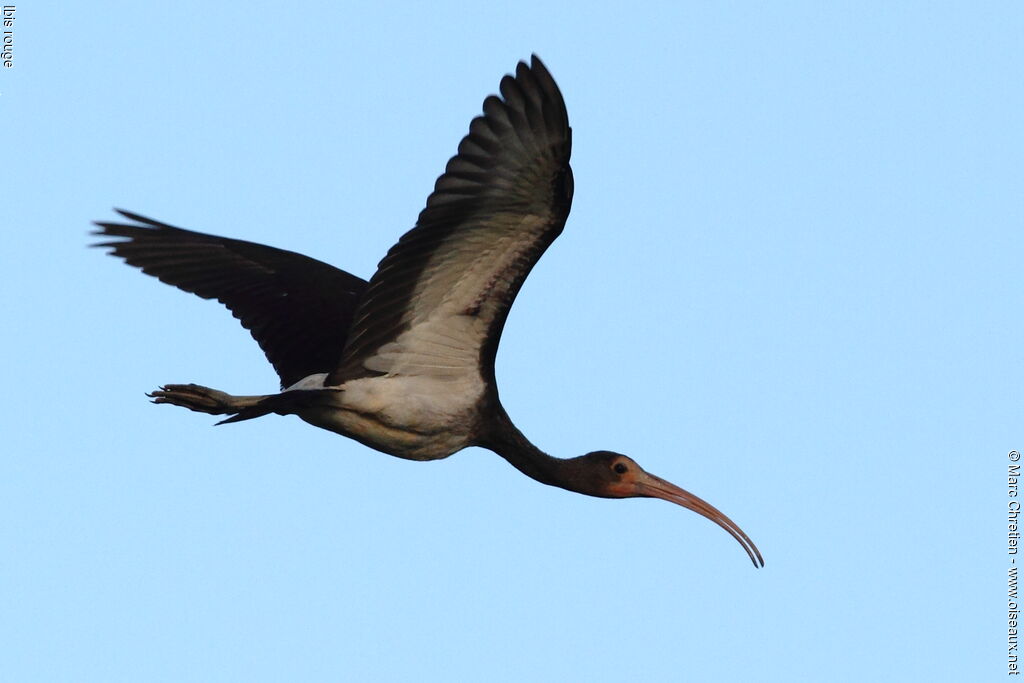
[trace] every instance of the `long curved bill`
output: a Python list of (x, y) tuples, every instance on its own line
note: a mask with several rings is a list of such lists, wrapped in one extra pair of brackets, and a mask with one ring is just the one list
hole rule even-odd
[(755, 567), (764, 567), (764, 561), (759, 550), (747, 535), (730, 518), (713, 506), (702, 499), (667, 481), (645, 472), (645, 477), (636, 483), (638, 495), (657, 498), (680, 505), (697, 513), (709, 519), (724, 529), (741, 544), (750, 557)]

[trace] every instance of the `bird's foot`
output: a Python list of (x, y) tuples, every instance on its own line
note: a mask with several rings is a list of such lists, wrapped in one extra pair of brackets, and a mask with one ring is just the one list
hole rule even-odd
[(238, 405), (237, 397), (206, 387), (194, 384), (168, 384), (151, 393), (146, 394), (157, 404), (165, 403), (184, 407), (194, 411), (215, 415), (231, 414), (236, 413), (244, 406)]

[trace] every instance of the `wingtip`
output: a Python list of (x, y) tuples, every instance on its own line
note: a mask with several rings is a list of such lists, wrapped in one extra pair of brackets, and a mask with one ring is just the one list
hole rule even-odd
[(539, 73), (544, 74), (547, 78), (551, 78), (550, 73), (545, 64), (536, 53), (531, 53), (531, 61), (530, 68)]
[[(115, 224), (99, 220), (90, 222), (97, 229), (89, 230), (87, 234), (91, 237), (109, 237), (113, 236), (111, 230), (114, 230)], [(115, 247), (121, 242), (103, 241), (101, 242), (93, 242), (85, 245), (90, 248), (108, 248)]]
[(148, 224), (154, 224), (153, 220), (130, 211), (115, 207), (114, 206), (114, 211), (123, 217), (138, 222)]

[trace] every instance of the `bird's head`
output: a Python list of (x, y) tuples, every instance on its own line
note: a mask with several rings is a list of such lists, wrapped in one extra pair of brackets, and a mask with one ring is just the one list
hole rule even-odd
[(575, 459), (577, 472), (574, 478), (579, 492), (598, 497), (613, 498), (648, 497), (657, 498), (680, 505), (710, 519), (731, 534), (744, 548), (756, 566), (764, 566), (764, 561), (756, 546), (742, 530), (723, 513), (702, 499), (671, 483), (647, 472), (628, 456), (608, 451), (595, 451)]

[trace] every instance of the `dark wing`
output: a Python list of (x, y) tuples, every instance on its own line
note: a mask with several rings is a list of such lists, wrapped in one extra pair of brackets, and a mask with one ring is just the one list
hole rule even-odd
[(164, 282), (207, 299), (216, 299), (227, 306), (258, 343), (279, 375), (282, 387), (286, 387), (311, 374), (328, 372), (337, 366), (346, 340), (354, 311), (367, 285), (366, 281), (317, 260), (292, 252), (252, 243), (184, 230), (118, 209), (121, 215), (137, 224), (96, 222), (100, 229), (93, 234), (127, 239), (100, 243), (93, 246), (110, 248), (110, 253)]
[(380, 263), (360, 304), (340, 367), (326, 379), (331, 386), (349, 379), (378, 374), (426, 375), (449, 379), (476, 377), (493, 382), (493, 363), (500, 335), (513, 300), (534, 264), (562, 230), (570, 209), (573, 187), (570, 165), (571, 133), (564, 101), (553, 78), (535, 55), (530, 66), (520, 61), (515, 76), (505, 76), (500, 84), (501, 97), (489, 96), (483, 103), (484, 116), (475, 118), (420, 215), (416, 227), (404, 235)]

